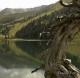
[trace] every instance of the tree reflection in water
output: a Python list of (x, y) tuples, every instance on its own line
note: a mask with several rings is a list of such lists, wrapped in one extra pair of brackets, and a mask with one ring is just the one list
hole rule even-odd
[[(37, 57), (37, 54), (41, 53), (43, 51), (47, 48), (50, 47), (45, 44), (48, 42), (44, 41), (40, 42), (42, 41), (6, 41), (4, 42), (0, 42), (0, 65), (1, 65), (8, 68), (13, 67), (24, 67), (29, 66), (33, 67), (37, 66), (42, 62), (40, 61), (44, 59), (42, 59)], [(72, 63), (79, 68), (80, 68), (80, 58), (76, 56), (69, 53), (67, 53), (68, 58), (72, 59)]]

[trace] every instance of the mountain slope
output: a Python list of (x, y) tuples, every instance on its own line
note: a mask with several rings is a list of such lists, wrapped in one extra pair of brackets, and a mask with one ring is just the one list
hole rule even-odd
[(33, 11), (37, 11), (43, 9), (47, 7), (48, 6), (45, 5), (41, 6), (33, 8), (25, 8), (27, 9), (20, 8), (16, 9), (10, 8), (6, 8), (2, 10), (1, 9), (0, 15), (6, 15), (10, 14), (21, 13)]
[[(75, 13), (77, 11), (75, 9), (71, 8), (72, 9), (68, 8), (64, 7), (65, 8), (60, 8), (60, 7), (56, 9), (58, 10), (55, 10), (56, 8), (55, 6), (54, 10), (49, 10), (49, 11), (43, 14), (43, 16), (38, 15), (39, 18), (38, 18), (34, 20), (33, 18), (33, 21), (31, 21), (27, 24), (20, 30), (16, 33), (16, 37), (19, 38), (32, 39), (40, 39), (40, 34), (43, 33), (45, 34), (43, 38), (46, 39), (48, 38), (47, 35), (46, 31), (47, 29), (48, 28), (54, 24), (54, 23), (59, 21), (58, 18), (61, 17), (62, 17), (71, 13)], [(35, 16), (34, 18), (36, 18)]]
[(56, 4), (47, 5), (43, 5), (38, 7), (32, 8), (23, 9), (19, 9), (5, 8), (4, 10), (0, 11), (0, 23), (7, 23), (6, 20), (10, 20), (14, 21), (16, 19), (24, 18), (28, 16), (32, 16), (36, 14), (47, 13), (45, 12), (53, 11), (57, 10), (56, 11), (61, 8), (63, 7), (57, 2)]
[(44, 11), (50, 9), (48, 5), (43, 5), (41, 6), (40, 6), (32, 8), (24, 8), (26, 9), (20, 8), (15, 9), (11, 8), (6, 8), (0, 11), (0, 15), (6, 15), (11, 14), (22, 13), (27, 12), (40, 11)]
[(56, 4), (53, 4), (45, 6), (38, 7), (32, 8), (34, 9), (38, 8), (38, 10), (36, 11), (31, 11), (23, 13), (9, 14), (5, 15), (0, 17), (0, 24), (1, 22), (0, 26), (2, 27), (2, 25), (4, 30), (6, 29), (3, 27), (9, 26), (7, 27), (12, 27), (9, 33), (10, 33), (10, 36), (13, 36), (14, 33), (14, 37), (16, 33), (26, 26), (31, 22), (40, 18), (46, 15), (50, 15), (52, 13), (61, 9), (62, 8), (63, 8), (59, 3), (58, 1)]

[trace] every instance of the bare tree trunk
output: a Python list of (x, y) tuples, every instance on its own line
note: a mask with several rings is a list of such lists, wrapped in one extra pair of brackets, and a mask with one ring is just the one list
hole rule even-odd
[[(52, 26), (50, 32), (50, 36), (54, 37), (53, 40), (52, 46), (51, 47), (48, 53), (49, 53), (48, 56), (47, 61), (46, 59), (45, 70), (45, 78), (80, 78), (80, 73), (79, 69), (78, 69), (73, 65), (72, 65), (70, 61), (63, 56), (65, 56), (65, 52), (67, 47), (69, 43), (75, 36), (80, 30), (80, 14), (78, 11), (78, 14), (74, 14), (68, 15), (67, 16), (60, 19), (59, 20), (56, 24)], [(64, 0), (61, 0), (59, 1), (62, 6), (67, 7), (75, 7), (80, 9), (80, 4), (78, 0), (72, 0), (72, 3), (66, 3), (62, 1)]]
[[(71, 64), (70, 60), (65, 58), (65, 55), (66, 49), (69, 43), (75, 36), (80, 30), (80, 14), (79, 12), (75, 14), (74, 13), (66, 16), (60, 19), (61, 18), (58, 18), (58, 22), (56, 22), (52, 27), (51, 25), (50, 31), (47, 32), (50, 32), (50, 37), (54, 39), (53, 40), (51, 48), (50, 47), (47, 51), (46, 49), (42, 54), (41, 52), (41, 56), (42, 56), (47, 53), (44, 52), (47, 52), (48, 54), (48, 55), (45, 65), (45, 78), (80, 78), (80, 73), (79, 69), (78, 69), (73, 65)], [(80, 2), (79, 4), (78, 0), (72, 0), (72, 3), (66, 4), (61, 0), (60, 0), (60, 4), (63, 6), (72, 7), (80, 8)], [(40, 69), (39, 67), (38, 69)]]
[[(67, 22), (66, 22), (62, 25), (63, 24), (58, 24), (60, 25), (55, 27), (56, 30), (52, 32), (55, 32), (52, 45), (49, 51), (48, 57), (46, 61), (45, 68), (45, 78), (80, 78), (80, 73), (78, 69), (70, 63), (70, 61), (65, 58), (64, 59), (66, 49), (68, 45), (70, 40), (76, 35), (74, 34), (78, 34), (77, 33), (80, 29), (80, 21), (75, 19), (76, 20), (71, 20)], [(65, 28), (66, 27), (68, 28)]]

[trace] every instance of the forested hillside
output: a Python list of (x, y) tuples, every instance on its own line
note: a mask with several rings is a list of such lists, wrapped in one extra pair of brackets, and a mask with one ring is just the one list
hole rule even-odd
[(62, 6), (59, 7), (57, 6), (61, 4), (57, 3), (56, 4), (46, 5), (41, 6), (33, 8), (21, 9), (17, 9), (7, 8), (1, 11), (0, 12), (0, 33), (4, 35), (9, 34), (10, 37), (13, 36), (15, 37), (15, 34), (25, 26), (29, 23), (36, 19), (37, 19), (45, 15), (45, 14), (49, 14), (54, 11), (60, 9)]
[(39, 18), (32, 21), (25, 26), (19, 31), (16, 33), (16, 37), (19, 38), (32, 39), (40, 39), (40, 34), (42, 33), (45, 34), (41, 36), (42, 39), (48, 39), (49, 38), (48, 33), (49, 28), (56, 22), (61, 20), (57, 19), (59, 18), (63, 18), (62, 17), (67, 15), (71, 13), (78, 12), (74, 10), (76, 9), (71, 8), (73, 9), (67, 8), (63, 8), (61, 9), (60, 9), (54, 12), (49, 13), (51, 14), (46, 14), (43, 16), (42, 16)]
[[(18, 38), (33, 39), (39, 39), (50, 38), (48, 37), (46, 32), (48, 28), (54, 24), (58, 19), (59, 18), (63, 17), (63, 16), (67, 15), (72, 12), (77, 12), (72, 8), (73, 9), (66, 8), (62, 8), (64, 7), (60, 5), (58, 1), (57, 3), (49, 5), (45, 5), (38, 7), (27, 9), (15, 9), (7, 8), (1, 11), (0, 14), (0, 33), (5, 36), (5, 35), (9, 35), (9, 38)], [(40, 38), (41, 33), (44, 33), (44, 36), (43, 34)]]

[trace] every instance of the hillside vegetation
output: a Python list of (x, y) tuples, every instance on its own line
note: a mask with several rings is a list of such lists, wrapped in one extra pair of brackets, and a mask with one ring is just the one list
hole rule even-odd
[(37, 16), (33, 18), (36, 18), (34, 19), (24, 26), (21, 30), (16, 33), (16, 37), (18, 38), (31, 39), (40, 39), (40, 34), (43, 33), (45, 34), (42, 36), (42, 39), (46, 39), (49, 38), (47, 35), (48, 32), (46, 31), (52, 26), (54, 25), (52, 24), (58, 23), (60, 20), (57, 18), (62, 18), (64, 16), (68, 15), (68, 14), (76, 12), (74, 9), (67, 8), (64, 8), (57, 10), (53, 12), (54, 11), (50, 12), (50, 11), (46, 13), (40, 15), (39, 14), (37, 19)]
[[(41, 18), (46, 15), (50, 15), (51, 13), (61, 9), (62, 7), (58, 2), (55, 4), (48, 5), (46, 6), (42, 6), (34, 8), (31, 10), (27, 12), (19, 13), (14, 13), (14, 15), (11, 11), (12, 11), (12, 9), (8, 9), (9, 11), (5, 11), (6, 9), (2, 10), (0, 13), (0, 32), (2, 32), (2, 35), (3, 33), (6, 29), (6, 27), (9, 27), (10, 28), (9, 32), (10, 36), (16, 36), (14, 35), (24, 27), (26, 26), (33, 21), (38, 19)], [(40, 10), (35, 10), (38, 9)], [(3, 14), (1, 13), (4, 12)], [(8, 12), (9, 12), (11, 13), (7, 13)]]

